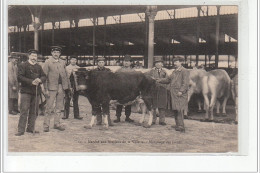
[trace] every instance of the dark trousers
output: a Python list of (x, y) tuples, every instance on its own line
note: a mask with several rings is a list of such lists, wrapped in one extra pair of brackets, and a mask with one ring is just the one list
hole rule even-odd
[(75, 91), (71, 99), (70, 95), (69, 90), (66, 90), (65, 93), (65, 104), (64, 117), (68, 118), (69, 117), (70, 109), (70, 102), (72, 98), (73, 100), (73, 106), (74, 114), (74, 118), (79, 117), (79, 108), (78, 104), (79, 92), (77, 91)]
[[(36, 101), (36, 95), (27, 94), (25, 93), (21, 93), (21, 98), (20, 111), (20, 115), (18, 127), (18, 132), (25, 132), (26, 122), (27, 124), (27, 117), (28, 119), (27, 130), (29, 131), (33, 131), (35, 127), (35, 122), (37, 117), (39, 102), (39, 94)], [(35, 110), (35, 105), (36, 107), (36, 113)]]
[(176, 111), (178, 110), (174, 110), (175, 119), (176, 127), (179, 127), (180, 126), (184, 128), (184, 118), (183, 111), (181, 110)]
[[(129, 118), (131, 114), (131, 105), (127, 105), (126, 107), (125, 105), (125, 112), (126, 118)], [(119, 119), (121, 116), (123, 105), (117, 105), (116, 114), (116, 115)]]
[(8, 101), (8, 106), (9, 112), (14, 111), (18, 112), (18, 99), (14, 98), (9, 98)]
[[(97, 119), (97, 125), (101, 125), (102, 123), (102, 114), (101, 105), (96, 105), (92, 107), (92, 115), (95, 115)], [(110, 113), (108, 113), (108, 124), (111, 125), (111, 122)]]

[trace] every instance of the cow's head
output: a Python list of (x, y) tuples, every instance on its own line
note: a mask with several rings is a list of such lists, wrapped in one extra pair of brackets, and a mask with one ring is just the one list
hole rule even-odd
[(76, 72), (75, 70), (76, 79), (77, 87), (78, 90), (82, 91), (87, 89), (89, 77), (90, 75), (90, 71), (85, 69), (86, 68), (79, 68), (79, 70), (78, 68)]

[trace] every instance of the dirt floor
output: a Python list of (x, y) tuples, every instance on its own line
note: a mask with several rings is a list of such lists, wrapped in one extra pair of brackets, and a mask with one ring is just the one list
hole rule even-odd
[[(11, 152), (151, 152), (174, 153), (215, 153), (238, 152), (238, 126), (232, 123), (228, 120), (234, 119), (234, 111), (232, 106), (228, 106), (227, 109), (228, 117), (216, 117), (217, 122), (200, 122), (199, 120), (203, 118), (203, 114), (201, 113), (191, 114), (190, 119), (185, 119), (186, 133), (181, 133), (176, 131), (170, 126), (175, 124), (174, 118), (170, 116), (166, 117), (166, 126), (158, 125), (158, 121), (151, 128), (147, 128), (124, 122), (125, 117), (123, 113), (120, 123), (114, 124), (115, 126), (106, 129), (102, 126), (95, 126), (91, 129), (85, 129), (83, 126), (89, 124), (91, 116), (91, 108), (86, 98), (80, 96), (79, 104), (80, 106), (80, 115), (84, 117), (83, 121), (74, 119), (72, 114), (67, 120), (60, 120), (66, 127), (66, 131), (59, 131), (52, 128), (51, 127), (50, 132), (43, 132), (43, 116), (38, 116), (36, 123), (36, 130), (40, 130), (40, 133), (34, 135), (30, 133), (25, 133), (25, 135), (17, 137), (16, 135), (19, 115), (8, 115), (8, 151)], [(141, 114), (134, 113), (130, 116), (138, 123)], [(111, 110), (111, 119), (115, 120), (115, 111)], [(146, 118), (146, 123), (148, 120), (148, 115)], [(53, 118), (51, 121), (53, 126)]]

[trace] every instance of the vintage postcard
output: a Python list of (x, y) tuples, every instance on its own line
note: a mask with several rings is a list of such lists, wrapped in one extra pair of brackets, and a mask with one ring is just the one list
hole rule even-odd
[(242, 8), (241, 3), (224, 3), (214, 4), (210, 3), (192, 4), (125, 4), (117, 5), (77, 3), (73, 4), (31, 4), (7, 3), (5, 9), (8, 16), (4, 32), (7, 43), (4, 62), (7, 73), (6, 82), (6, 107), (4, 123), (6, 134), (5, 149), (8, 155), (20, 155), (34, 153), (46, 155), (58, 153), (66, 154), (107, 155), (113, 154), (126, 155), (186, 155), (209, 154), (232, 155), (247, 154), (248, 149), (245, 145), (241, 146), (240, 138), (245, 140), (248, 129), (242, 121), (249, 118), (241, 117), (248, 109), (242, 111), (240, 98), (245, 96), (243, 80), (240, 76), (246, 69), (242, 55), (248, 54), (248, 50), (243, 47), (240, 23), (243, 19), (240, 14), (245, 12), (248, 8)]

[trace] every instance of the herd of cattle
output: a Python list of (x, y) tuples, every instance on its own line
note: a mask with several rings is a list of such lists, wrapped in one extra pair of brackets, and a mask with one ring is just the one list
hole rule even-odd
[[(143, 123), (147, 112), (149, 115), (148, 123), (144, 126), (150, 127), (152, 123), (153, 113), (152, 93), (156, 86), (156, 81), (146, 74), (151, 69), (137, 69), (133, 72), (123, 73), (117, 73), (119, 66), (108, 66), (111, 72), (103, 71), (93, 71), (92, 67), (80, 68), (73, 71), (76, 90), (84, 91), (84, 96), (86, 96), (92, 106), (101, 106), (103, 112), (105, 125), (108, 127), (109, 106), (111, 101), (113, 101), (123, 105), (135, 103), (139, 103), (140, 108), (142, 111), (142, 116), (139, 123)], [(200, 69), (189, 69), (190, 82), (188, 94), (188, 98), (189, 100), (194, 93), (203, 95), (204, 101), (205, 116), (204, 121), (213, 121), (213, 109), (216, 103), (216, 113), (219, 113), (221, 99), (223, 112), (221, 113), (226, 114), (226, 104), (229, 97), (235, 91), (232, 91), (231, 80), (229, 76), (225, 70), (218, 69), (207, 72), (207, 71)], [(89, 128), (94, 125), (96, 116), (92, 116)], [(165, 69), (169, 76), (173, 70)], [(237, 121), (237, 114), (236, 116), (236, 123)]]

